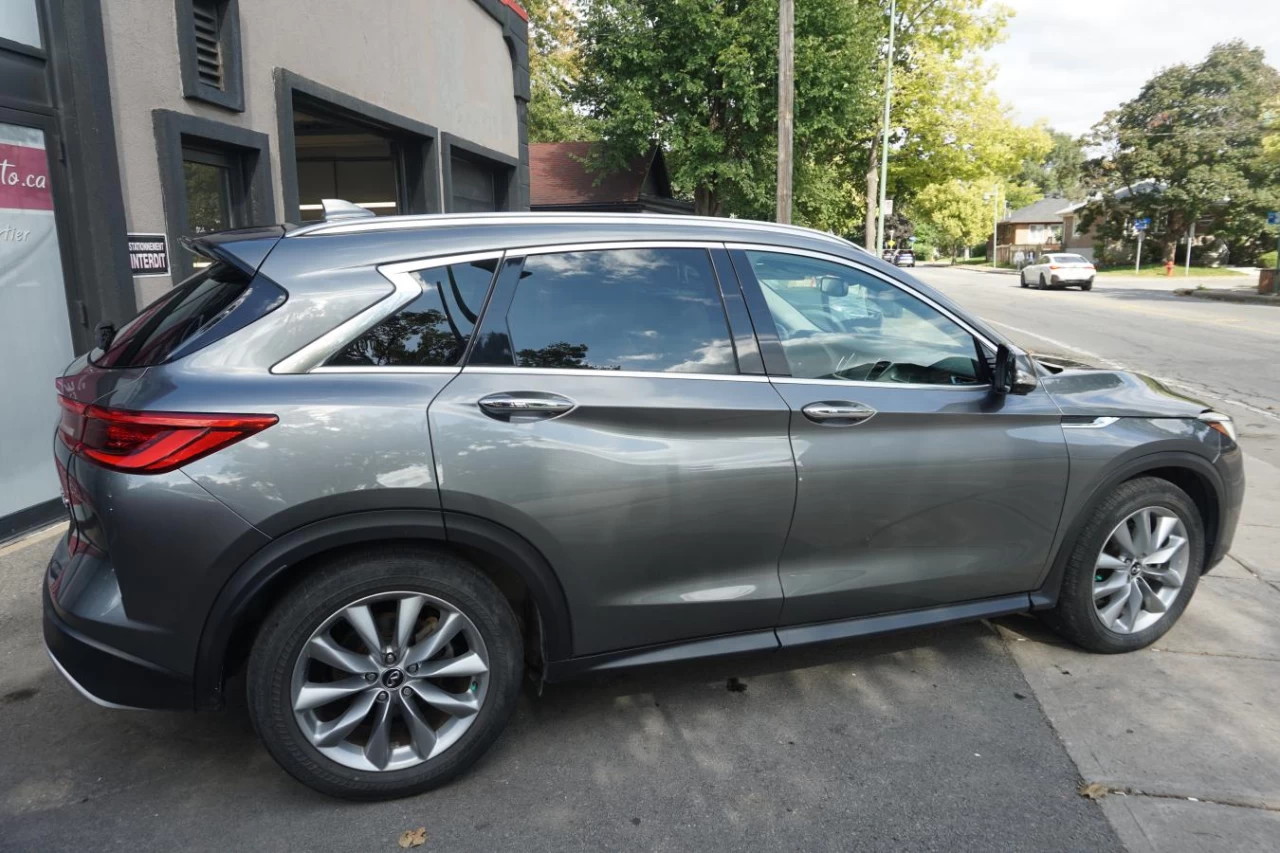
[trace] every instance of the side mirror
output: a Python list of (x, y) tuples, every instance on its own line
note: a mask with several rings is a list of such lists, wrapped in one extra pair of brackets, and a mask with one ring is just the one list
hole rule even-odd
[(1018, 372), (1016, 355), (1008, 346), (1002, 343), (997, 348), (992, 376), (992, 392), (1003, 396), (1013, 390)]
[(848, 284), (839, 278), (831, 277), (824, 277), (820, 279), (820, 290), (825, 295), (835, 297), (845, 297), (848, 293)]

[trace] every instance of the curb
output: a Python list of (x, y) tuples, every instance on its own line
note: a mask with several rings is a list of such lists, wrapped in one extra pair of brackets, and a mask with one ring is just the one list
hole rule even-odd
[(1266, 295), (1254, 293), (1245, 293), (1229, 291), (1222, 291), (1191, 289), (1175, 289), (1174, 294), (1181, 297), (1190, 297), (1218, 301), (1251, 304), (1261, 304), (1275, 306), (1280, 306), (1280, 295)]

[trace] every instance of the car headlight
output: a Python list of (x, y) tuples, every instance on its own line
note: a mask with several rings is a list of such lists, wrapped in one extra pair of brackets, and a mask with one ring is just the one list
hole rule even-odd
[(1217, 431), (1228, 438), (1233, 442), (1237, 442), (1237, 432), (1232, 419), (1229, 415), (1211, 411), (1200, 414), (1198, 419), (1206, 423), (1209, 427)]

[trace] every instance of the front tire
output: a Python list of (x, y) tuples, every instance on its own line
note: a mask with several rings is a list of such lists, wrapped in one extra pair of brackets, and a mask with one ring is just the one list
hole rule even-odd
[(1045, 277), (1042, 273), (1039, 278), (1039, 289), (1045, 290), (1048, 289), (1048, 284)]
[(1020, 272), (1019, 274), (1020, 280), (1020, 285), (1022, 288), (1026, 288), (1029, 286), (1026, 280), (1025, 274)]
[(1151, 645), (1173, 626), (1187, 606), (1198, 583), (1204, 561), (1205, 533), (1197, 507), (1185, 492), (1166, 480), (1143, 476), (1117, 486), (1094, 511), (1079, 534), (1066, 566), (1058, 601), (1054, 609), (1044, 614), (1045, 621), (1064, 638), (1090, 651), (1101, 653), (1129, 652)]
[(305, 576), (270, 613), (251, 651), (247, 675), (248, 707), (255, 730), (272, 756), (295, 779), (320, 792), (349, 799), (376, 800), (414, 795), (446, 783), (474, 763), (496, 739), (514, 712), (523, 672), (523, 645), (517, 619), (500, 591), (472, 565), (446, 552), (392, 548), (371, 553), (346, 555)]

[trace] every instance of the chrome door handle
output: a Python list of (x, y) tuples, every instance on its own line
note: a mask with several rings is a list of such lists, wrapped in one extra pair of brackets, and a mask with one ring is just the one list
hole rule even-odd
[(544, 418), (557, 416), (571, 411), (576, 405), (573, 401), (563, 396), (541, 392), (514, 392), (491, 394), (479, 400), (478, 405), (485, 413), (500, 419), (507, 420), (514, 418)]
[(824, 401), (807, 404), (802, 410), (806, 417), (820, 424), (832, 426), (848, 426), (866, 421), (876, 414), (876, 410), (872, 408), (859, 403), (846, 401)]

